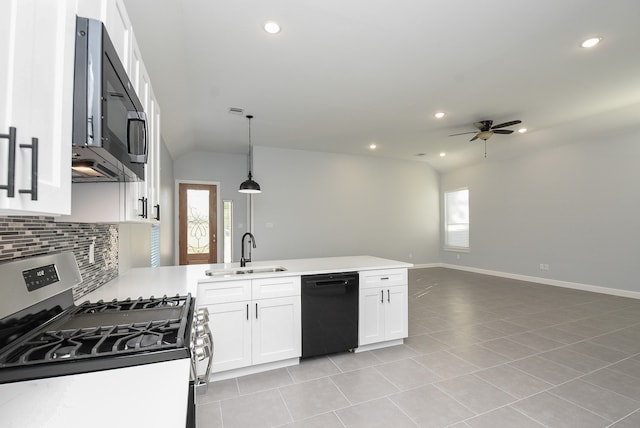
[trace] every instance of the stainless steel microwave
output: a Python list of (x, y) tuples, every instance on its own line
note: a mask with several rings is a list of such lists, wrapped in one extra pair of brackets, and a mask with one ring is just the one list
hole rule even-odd
[(147, 161), (148, 147), (148, 132), (146, 115), (124, 68), (102, 22), (90, 18), (77, 17), (76, 26), (76, 34), (73, 106), (73, 135), (72, 182), (101, 181), (138, 181), (144, 179), (144, 165)]

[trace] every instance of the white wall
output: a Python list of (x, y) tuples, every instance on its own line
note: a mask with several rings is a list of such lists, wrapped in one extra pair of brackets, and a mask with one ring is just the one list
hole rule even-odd
[(118, 223), (118, 248), (119, 274), (123, 274), (132, 268), (139, 267), (150, 267), (151, 263), (151, 225), (147, 223)]
[(254, 196), (254, 230), (257, 246), (252, 255), (254, 260), (262, 260), (351, 255), (371, 255), (419, 264), (436, 262), (439, 258), (439, 219), (438, 174), (425, 163), (305, 151), (254, 147), (254, 177), (262, 188), (262, 193)]
[[(578, 143), (561, 145), (509, 161), (485, 163), (441, 175), (441, 191), (467, 187), (470, 191), (470, 253), (461, 255), (459, 261), (454, 253), (441, 251), (441, 260), (446, 263), (516, 274), (632, 291), (640, 291), (638, 262), (640, 234), (640, 133), (615, 135), (606, 141), (585, 141)], [(540, 263), (549, 264), (549, 271), (540, 271)]]
[[(247, 227), (247, 196), (238, 192), (240, 183), (246, 180), (247, 168), (246, 155), (239, 155), (200, 151), (188, 153), (174, 160), (173, 170), (175, 181), (188, 181), (215, 182), (219, 183), (219, 190), (220, 200), (233, 200), (234, 222), (235, 227), (233, 239), (234, 249), (234, 261), (240, 261), (240, 239)], [(223, 240), (218, 239), (218, 261), (223, 261)], [(221, 225), (222, 206), (219, 206), (219, 225)], [(177, 210), (177, 201), (174, 202)], [(222, 236), (221, 231), (217, 236)]]

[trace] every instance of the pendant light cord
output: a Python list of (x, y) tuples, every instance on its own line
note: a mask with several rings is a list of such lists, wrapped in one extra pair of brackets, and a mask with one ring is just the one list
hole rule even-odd
[(253, 161), (252, 147), (251, 138), (251, 120), (253, 117), (253, 115), (248, 115), (246, 116), (249, 121), (249, 131), (248, 135), (249, 143), (249, 156), (247, 161), (248, 163), (248, 169), (250, 175), (252, 173)]

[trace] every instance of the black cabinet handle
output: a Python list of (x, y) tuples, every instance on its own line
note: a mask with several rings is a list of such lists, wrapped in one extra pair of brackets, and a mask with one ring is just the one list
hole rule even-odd
[(384, 303), (384, 290), (381, 290), (381, 303)]
[(144, 200), (144, 218), (147, 219), (148, 217), (148, 198), (145, 197)]
[(139, 216), (146, 219), (147, 218), (148, 218), (147, 208), (148, 206), (148, 200), (146, 197), (142, 197), (137, 200), (141, 202), (142, 213), (137, 216)]
[(255, 316), (257, 320), (258, 318), (258, 305), (257, 302), (255, 305), (256, 309)]
[(379, 279), (384, 280), (389, 280), (389, 277), (382, 277)]
[(21, 194), (31, 194), (31, 200), (37, 200), (38, 192), (38, 138), (32, 138), (32, 142), (30, 145), (26, 144), (21, 144), (19, 148), (27, 149), (31, 149), (31, 189), (20, 189), (19, 192)]
[(249, 306), (250, 305), (246, 304), (246, 319), (249, 320)]
[(160, 204), (155, 204), (154, 207), (156, 211), (156, 216), (154, 218), (155, 220), (160, 221)]
[(388, 296), (388, 301), (390, 304), (390, 291), (388, 288), (387, 292)]
[(8, 162), (7, 185), (0, 185), (0, 190), (7, 190), (7, 197), (12, 198), (15, 196), (15, 167), (16, 133), (16, 127), (9, 127), (9, 134), (0, 134), (0, 139), (8, 139), (9, 144), (8, 157)]

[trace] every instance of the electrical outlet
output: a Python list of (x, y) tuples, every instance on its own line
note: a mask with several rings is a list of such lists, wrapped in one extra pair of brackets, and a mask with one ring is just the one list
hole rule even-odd
[(539, 266), (540, 270), (544, 271), (548, 271), (549, 269), (549, 264), (541, 263)]

